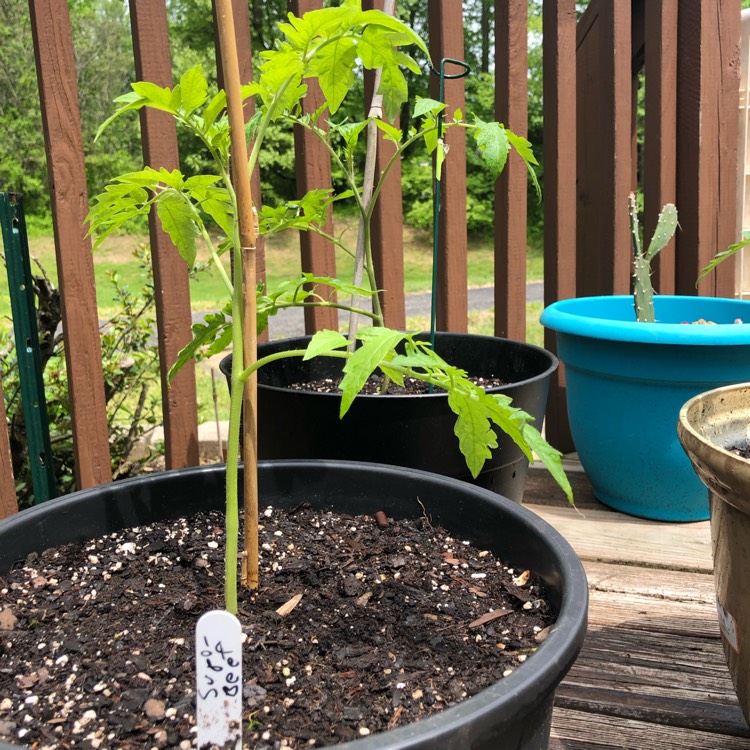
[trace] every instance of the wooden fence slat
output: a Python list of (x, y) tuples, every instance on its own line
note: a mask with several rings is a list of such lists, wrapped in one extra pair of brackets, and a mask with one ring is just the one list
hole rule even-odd
[[(443, 167), (442, 182), (442, 205), (439, 220), (440, 239), (438, 276), (437, 329), (464, 333), (468, 326), (468, 283), (467, 260), (468, 247), (466, 223), (466, 140), (463, 128), (452, 128), (446, 135), (445, 140), (450, 152)], [(463, 3), (428, 0), (429, 47), (434, 65), (438, 68), (443, 57), (464, 60), (463, 20)], [(464, 79), (445, 81), (445, 99), (450, 116), (457, 108), (465, 113)], [(431, 79), (431, 97), (438, 98), (438, 78), (434, 74)], [(455, 66), (447, 66), (446, 73), (458, 72)]]
[(631, 3), (592, 0), (579, 23), (577, 58), (577, 140), (578, 162), (577, 251), (577, 292), (578, 296), (615, 293), (626, 294), (630, 291), (631, 265), (630, 240), (627, 196), (632, 187), (632, 148)]
[[(157, 320), (165, 444), (165, 459), (167, 468), (179, 468), (199, 464), (199, 449), (197, 435), (197, 402), (194, 360), (189, 361), (168, 384), (167, 375), (182, 349), (192, 340), (190, 295), (187, 266), (161, 225), (154, 206), (149, 215), (149, 225)], [(137, 80), (153, 82), (163, 87), (171, 87), (173, 82), (165, 0), (130, 0), (132, 34)], [(156, 169), (163, 167), (170, 170), (179, 168), (176, 125), (171, 115), (144, 107), (140, 112), (144, 163)]]
[[(247, 0), (232, 0), (232, 5), (241, 82), (248, 83), (253, 79), (252, 51), (251, 40), (249, 10)], [(266, 277), (265, 245), (263, 236), (258, 234), (256, 238), (256, 280), (265, 283)], [(260, 170), (259, 165), (251, 174), (251, 189), (254, 207), (260, 213), (262, 201)], [(215, 38), (216, 50), (217, 78), (219, 89), (224, 88), (219, 40), (217, 33)], [(256, 113), (255, 100), (251, 97), (246, 101), (244, 110), (246, 122)], [(258, 342), (268, 341), (268, 328), (263, 333), (258, 335)], [(213, 6), (214, 28), (216, 28), (215, 15), (216, 7), (214, 2)], [(248, 143), (248, 154), (253, 146)]]
[[(543, 18), (544, 142), (545, 187), (544, 204), (544, 286), (545, 304), (575, 296), (576, 267), (576, 151), (572, 146), (576, 141), (576, 15), (575, 0), (544, 0)], [(551, 384), (546, 419), (546, 433), (551, 443), (564, 452), (574, 450), (568, 423), (564, 367), (561, 365)], [(553, 331), (545, 330), (545, 347), (556, 353), (556, 337)]]
[(111, 472), (101, 349), (91, 246), (84, 223), (88, 210), (88, 203), (76, 77), (68, 4), (65, 0), (30, 0), (30, 7), (45, 140), (65, 341), (65, 350), (72, 419), (77, 486), (84, 488), (111, 481)]
[[(736, 175), (738, 117), (740, 0), (701, 0), (693, 3), (681, 3), (679, 7), (678, 30), (678, 75), (677, 83), (678, 161), (681, 170), (676, 199), (682, 228), (677, 237), (677, 292), (693, 294), (697, 275), (716, 253), (735, 241)], [(733, 259), (724, 263), (698, 286), (698, 295), (735, 296)]]
[[(404, 289), (403, 222), (401, 176), (401, 164), (399, 159), (392, 167), (374, 210), (371, 225), (371, 235), (374, 269), (380, 294), (381, 305), (386, 326), (396, 329), (404, 329), (406, 325)], [(375, 175), (381, 175), (395, 149), (395, 145), (386, 140), (381, 133), (376, 158)], [(374, 72), (365, 71), (365, 117), (368, 113), (372, 97)], [(383, 10), (385, 0), (364, 0), (362, 8)], [(398, 118), (393, 124), (399, 127)]]
[[(678, 0), (649, 0), (645, 5), (645, 102), (644, 165), (643, 188), (645, 207), (644, 229), (646, 238), (652, 236), (662, 205), (676, 202), (676, 120), (677, 110), (675, 81), (677, 74), (677, 30)], [(675, 294), (675, 243), (673, 239), (666, 248), (660, 252), (655, 263), (654, 286), (662, 294)]]
[[(294, 135), (297, 176), (297, 195), (303, 195), (311, 189), (331, 189), (331, 170), (330, 157), (324, 146), (311, 134), (300, 126), (295, 126)], [(312, 232), (300, 232), (300, 243), (302, 270), (323, 276), (336, 277), (335, 251), (333, 244)], [(305, 331), (311, 333), (323, 329), (338, 330), (338, 315), (335, 308), (320, 308), (313, 307), (304, 309)], [(316, 79), (310, 79), (306, 81), (308, 88), (302, 107), (305, 114), (313, 114), (324, 101), (322, 93)], [(290, 11), (298, 16), (308, 11), (322, 7), (322, 0), (290, 0)], [(329, 234), (333, 234), (333, 221), (330, 209), (324, 230)], [(321, 127), (325, 127), (325, 122), (320, 122)]]
[[(495, 195), (495, 281), (494, 294), (495, 312), (494, 329), (495, 335), (524, 341), (526, 337), (526, 258), (527, 236), (527, 186), (528, 174), (525, 164), (517, 155), (511, 154), (503, 172), (497, 181)], [(524, 0), (511, 0), (495, 5), (495, 117), (520, 136), (527, 136), (528, 102), (528, 3)]]
[[(401, 330), (406, 328), (404, 281), (404, 255), (401, 174), (401, 164), (398, 160), (391, 169), (387, 177), (382, 191), (374, 209), (371, 226), (371, 235), (374, 271), (380, 293), (380, 299), (385, 325), (391, 328)], [(396, 146), (381, 136), (376, 159), (376, 174), (381, 174)], [(396, 120), (393, 124), (398, 127), (400, 122)]]
[(6, 410), (2, 385), (0, 380), (0, 520), (9, 516), (18, 511), (18, 504), (16, 494), (11, 452), (8, 431)]

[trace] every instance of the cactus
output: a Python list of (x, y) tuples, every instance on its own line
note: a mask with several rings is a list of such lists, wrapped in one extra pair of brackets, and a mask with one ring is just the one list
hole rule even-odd
[(631, 193), (629, 197), (632, 236), (634, 255), (634, 302), (636, 318), (638, 322), (654, 322), (655, 318), (653, 298), (654, 293), (651, 277), (651, 262), (662, 249), (667, 245), (674, 235), (678, 224), (677, 210), (673, 204), (666, 204), (659, 215), (656, 228), (647, 250), (643, 253), (641, 241), (635, 194)]

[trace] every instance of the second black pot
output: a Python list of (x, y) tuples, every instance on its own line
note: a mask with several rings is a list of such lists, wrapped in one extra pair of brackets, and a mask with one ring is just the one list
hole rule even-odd
[[(341, 376), (342, 360), (320, 357), (306, 361), (296, 358), (279, 360), (261, 368), (258, 373), (258, 414), (259, 458), (264, 459), (295, 458), (323, 458), (374, 462), (420, 469), (472, 482), (518, 502), (522, 500), (528, 462), (523, 453), (504, 433), (498, 431), (498, 445), (476, 481), (471, 477), (454, 432), (456, 417), (449, 407), (446, 394), (357, 396), (345, 418), (339, 419), (340, 396), (336, 394), (291, 390), (290, 385)], [(559, 365), (556, 356), (539, 347), (506, 339), (469, 334), (437, 333), (435, 347), (437, 353), (450, 364), (464, 369), (470, 376), (499, 378), (508, 384), (491, 390), (512, 397), (514, 405), (534, 416), (536, 429), (541, 429), (551, 376)], [(306, 348), (311, 337), (304, 336), (263, 343), (258, 346), (258, 358), (284, 350)], [(231, 358), (225, 358), (220, 367), (225, 374), (231, 371)]]

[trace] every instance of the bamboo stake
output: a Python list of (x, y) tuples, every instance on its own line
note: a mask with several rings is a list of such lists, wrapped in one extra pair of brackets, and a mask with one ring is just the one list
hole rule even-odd
[[(242, 321), (244, 334), (243, 363), (245, 370), (257, 360), (257, 343), (255, 297), (256, 293), (256, 233), (254, 221), (239, 67), (233, 14), (231, 0), (215, 0), (217, 23), (231, 136), (232, 174), (236, 193), (241, 251), (241, 270), (243, 301)], [(243, 554), (242, 585), (251, 589), (258, 588), (258, 493), (257, 460), (257, 379), (254, 373), (246, 380), (243, 393), (244, 524), (245, 549)]]

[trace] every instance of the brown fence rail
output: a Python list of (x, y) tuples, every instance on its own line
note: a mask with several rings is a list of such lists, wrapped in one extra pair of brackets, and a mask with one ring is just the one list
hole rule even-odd
[[(626, 209), (627, 195), (640, 181), (645, 187), (647, 233), (661, 204), (674, 200), (680, 209), (681, 227), (675, 250), (662, 254), (658, 273), (663, 292), (695, 293), (694, 278), (709, 258), (735, 240), (735, 200), (740, 0), (631, 0), (592, 0), (579, 20), (574, 0), (543, 0), (544, 80), (545, 303), (581, 294), (624, 292), (629, 289), (630, 249)], [(77, 484), (83, 488), (111, 480), (93, 261), (84, 223), (88, 207), (73, 44), (66, 0), (29, 0), (45, 136), (74, 431)], [(165, 374), (190, 335), (188, 271), (153, 216), (150, 229), (155, 284), (167, 467), (182, 467), (198, 462), (195, 368), (186, 367), (168, 388)], [(525, 338), (526, 176), (521, 160), (511, 160), (495, 189), (495, 334)], [(460, 129), (452, 129), (440, 234), (439, 328), (461, 332), (467, 328), (466, 145)], [(507, 0), (495, 4), (496, 117), (519, 133), (525, 133), (527, 112), (527, 1)], [(374, 251), (387, 325), (404, 326), (400, 177), (395, 171), (375, 217)], [(137, 78), (172, 85), (166, 0), (129, 0)], [(462, 4), (451, 0), (426, 0), (432, 58), (463, 57)], [(170, 118), (144, 111), (141, 121), (144, 160), (153, 167), (176, 167), (179, 161), (175, 128)], [(330, 164), (300, 132), (295, 139), (298, 190), (330, 186)], [(16, 509), (5, 416), (0, 407), (0, 518)], [(552, 392), (547, 424), (550, 440), (564, 451), (571, 448), (564, 411), (564, 377), (562, 373)], [(308, 234), (301, 243), (303, 270), (334, 275), (333, 247)], [(250, 20), (247, 0), (234, 0), (242, 75), (251, 76)], [(728, 264), (699, 287), (699, 294), (734, 295), (734, 269)], [(641, 69), (645, 70), (645, 135), (642, 175), (638, 169), (636, 103)], [(326, 310), (306, 311), (307, 332), (337, 324)], [(449, 108), (464, 108), (464, 83), (457, 79), (445, 87)], [(290, 9), (297, 14), (321, 6), (321, 0), (290, 0)], [(260, 250), (258, 273), (262, 278), (266, 260)], [(312, 86), (307, 105), (314, 109), (316, 92)], [(364, 0), (368, 7), (382, 7), (382, 0)]]

